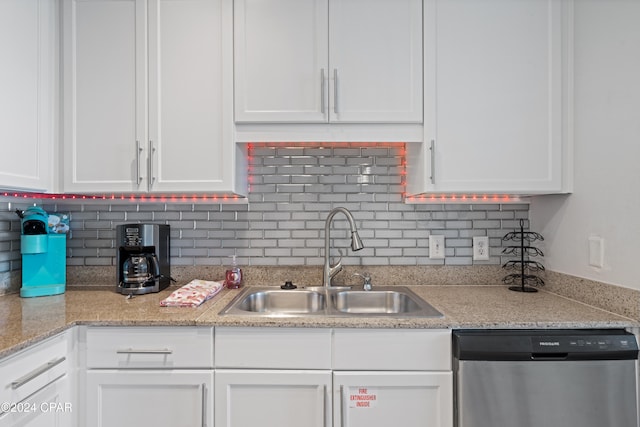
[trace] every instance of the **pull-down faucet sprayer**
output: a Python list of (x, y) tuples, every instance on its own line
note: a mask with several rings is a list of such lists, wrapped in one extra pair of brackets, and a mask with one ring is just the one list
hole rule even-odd
[(327, 217), (325, 224), (325, 237), (323, 280), (323, 286), (330, 287), (332, 277), (341, 271), (343, 267), (341, 263), (341, 257), (336, 265), (332, 266), (330, 264), (330, 229), (331, 223), (335, 215), (339, 212), (343, 213), (346, 216), (350, 226), (351, 236), (351, 250), (356, 251), (363, 249), (364, 247), (363, 243), (358, 234), (354, 219), (351, 213), (347, 208), (339, 207), (332, 210)]

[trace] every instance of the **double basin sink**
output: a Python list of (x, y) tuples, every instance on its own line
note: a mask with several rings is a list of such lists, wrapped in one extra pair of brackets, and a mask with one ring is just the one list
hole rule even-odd
[(272, 286), (265, 287), (249, 287), (245, 289), (230, 302), (219, 314), (224, 315), (237, 315), (267, 317), (324, 316), (337, 317), (379, 316), (390, 317), (443, 317), (441, 313), (409, 289), (403, 286), (381, 287), (376, 287), (372, 290), (353, 290), (346, 288), (331, 288), (317, 287), (289, 290), (285, 290)]

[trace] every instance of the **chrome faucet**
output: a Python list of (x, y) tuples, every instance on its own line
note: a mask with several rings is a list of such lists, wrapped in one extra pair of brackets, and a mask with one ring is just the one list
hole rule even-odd
[(351, 235), (351, 247), (354, 252), (365, 248), (359, 236), (356, 228), (355, 221), (351, 213), (347, 208), (339, 207), (332, 210), (327, 217), (325, 224), (325, 240), (324, 257), (323, 280), (323, 287), (330, 287), (332, 278), (344, 268), (341, 263), (342, 253), (338, 262), (333, 266), (330, 265), (330, 225), (335, 215), (339, 212), (343, 213), (347, 218), (350, 225)]

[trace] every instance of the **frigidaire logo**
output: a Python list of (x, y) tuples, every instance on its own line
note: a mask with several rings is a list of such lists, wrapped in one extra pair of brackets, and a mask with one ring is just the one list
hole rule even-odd
[(560, 346), (560, 343), (558, 341), (552, 342), (544, 342), (542, 341), (538, 343), (540, 344), (538, 345), (543, 346)]

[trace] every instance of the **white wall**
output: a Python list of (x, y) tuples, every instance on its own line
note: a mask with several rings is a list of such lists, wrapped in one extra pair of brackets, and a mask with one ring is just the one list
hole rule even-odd
[[(530, 212), (532, 230), (541, 232), (545, 237), (545, 265), (550, 270), (640, 290), (640, 0), (575, 0), (575, 91), (574, 142), (575, 160), (574, 193), (568, 196), (546, 196), (533, 199)], [(588, 240), (591, 235), (604, 238), (604, 268), (589, 267)]]

